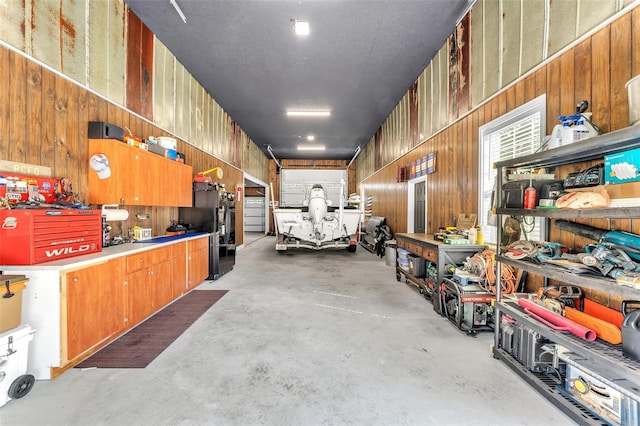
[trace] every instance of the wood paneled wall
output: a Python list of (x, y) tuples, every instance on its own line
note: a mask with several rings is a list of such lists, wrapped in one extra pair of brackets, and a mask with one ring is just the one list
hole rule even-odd
[[(399, 158), (367, 178), (361, 183), (366, 195), (373, 195), (373, 215), (386, 216), (393, 232), (406, 232), (407, 183), (396, 183), (396, 167), (406, 165), (430, 152), (435, 152), (437, 157), (436, 172), (426, 176), (427, 206), (427, 232), (432, 232), (440, 226), (452, 224), (452, 218), (460, 213), (477, 213), (478, 167), (478, 128), (542, 94), (547, 93), (547, 125), (546, 134), (550, 134), (558, 115), (573, 112), (578, 101), (589, 100), (594, 122), (607, 132), (629, 126), (628, 107), (625, 83), (632, 77), (640, 73), (640, 8), (636, 8), (602, 29), (536, 69), (424, 142), (415, 149)], [(635, 226), (633, 222), (619, 225)]]
[[(636, 8), (597, 32), (576, 44), (562, 54), (545, 63), (438, 133), (413, 150), (367, 178), (361, 183), (366, 195), (373, 197), (373, 215), (385, 216), (393, 232), (406, 232), (407, 208), (407, 183), (396, 183), (396, 167), (406, 165), (430, 152), (437, 153), (436, 172), (426, 176), (427, 212), (427, 233), (433, 232), (440, 226), (452, 224), (452, 218), (461, 213), (477, 213), (479, 127), (545, 93), (547, 97), (547, 134), (551, 133), (559, 115), (572, 112), (579, 101), (588, 99), (594, 122), (606, 133), (629, 126), (629, 111), (625, 83), (634, 76), (640, 74), (640, 8)], [(640, 219), (578, 220), (599, 228), (624, 230), (640, 234)], [(590, 241), (570, 233), (552, 228), (550, 239), (561, 243), (568, 247), (579, 249)], [(564, 177), (567, 173), (583, 169), (588, 164), (578, 164), (555, 169), (556, 176)], [(608, 294), (591, 293), (589, 297), (612, 306), (619, 306), (619, 300), (611, 300)], [(542, 285), (541, 277), (534, 277), (528, 285), (528, 290)]]
[[(66, 177), (71, 179), (74, 192), (80, 201), (86, 202), (87, 196), (89, 165), (87, 142), (87, 127), (89, 121), (104, 121), (130, 129), (133, 134), (144, 136), (169, 136), (151, 123), (87, 90), (77, 84), (47, 69), (21, 54), (0, 45), (0, 138), (0, 159), (50, 167), (54, 177)], [(127, 231), (135, 225), (152, 228), (155, 235), (162, 234), (172, 221), (178, 219), (178, 208), (164, 207), (123, 206), (130, 212), (130, 220), (120, 223), (115, 222), (112, 235), (126, 235)], [(218, 166), (224, 170), (223, 182), (229, 192), (235, 192), (238, 186), (243, 186), (243, 172), (184, 141), (178, 140), (178, 151), (185, 153), (188, 164), (192, 166), (194, 173)], [(236, 204), (236, 242), (242, 245), (243, 208), (241, 203)], [(139, 213), (148, 213), (152, 219), (140, 221), (134, 217)], [(164, 182), (148, 182), (148, 185), (162, 185)]]

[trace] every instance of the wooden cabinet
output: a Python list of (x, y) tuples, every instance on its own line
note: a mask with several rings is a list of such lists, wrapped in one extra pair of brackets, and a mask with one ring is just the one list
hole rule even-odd
[(126, 277), (128, 296), (128, 323), (129, 327), (136, 325), (152, 313), (153, 309), (153, 290), (154, 284), (152, 266), (153, 264), (152, 251), (146, 251), (141, 253), (132, 255), (126, 257)]
[[(205, 279), (208, 273), (208, 235), (200, 237), (185, 236), (185, 240), (152, 246), (136, 244), (105, 249), (102, 253), (61, 260), (46, 268), (39, 265), (1, 265), (5, 274), (26, 275), (30, 282), (23, 293), (22, 320), (38, 331), (29, 347), (29, 372), (39, 380), (52, 379), (97, 351)], [(187, 244), (196, 254), (190, 263), (193, 270), (187, 271)], [(187, 287), (187, 276), (191, 277), (192, 287)]]
[(179, 297), (187, 291), (187, 272), (186, 249), (186, 242), (171, 245), (172, 250), (171, 267), (171, 274), (172, 280), (171, 284), (172, 294), (172, 299)]
[(188, 284), (187, 282), (188, 289), (192, 289), (204, 281), (209, 276), (209, 236), (204, 237), (188, 241), (187, 244)]
[[(126, 257), (129, 313), (129, 326), (134, 326), (169, 303), (182, 293), (176, 294), (175, 288), (176, 280), (184, 285), (185, 275), (180, 276), (180, 271), (185, 271), (186, 265), (183, 248), (176, 248), (174, 257), (173, 246), (165, 246)], [(185, 243), (180, 243), (176, 245), (184, 247)]]
[(119, 334), (127, 327), (126, 319), (128, 302), (124, 276), (124, 258), (119, 258), (81, 269), (61, 274), (62, 292), (66, 297), (62, 299), (67, 308), (63, 310), (63, 333), (62, 340), (67, 342), (62, 347), (64, 360), (70, 360), (94, 346)]
[(191, 206), (192, 170), (190, 166), (170, 160), (153, 153), (110, 139), (89, 139), (89, 157), (95, 154), (103, 154), (107, 157), (111, 173), (109, 177), (102, 179), (91, 169), (88, 178), (89, 191), (88, 202), (92, 204), (117, 204), (155, 206)]

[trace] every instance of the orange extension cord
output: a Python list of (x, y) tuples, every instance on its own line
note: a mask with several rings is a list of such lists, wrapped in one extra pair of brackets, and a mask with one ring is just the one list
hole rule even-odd
[[(481, 256), (486, 266), (484, 275), (485, 281), (484, 285), (482, 285), (485, 291), (489, 291), (494, 294), (496, 293), (495, 254), (492, 250), (485, 250), (474, 256)], [(501, 294), (510, 294), (516, 292), (516, 273), (513, 267), (505, 264), (501, 264)]]

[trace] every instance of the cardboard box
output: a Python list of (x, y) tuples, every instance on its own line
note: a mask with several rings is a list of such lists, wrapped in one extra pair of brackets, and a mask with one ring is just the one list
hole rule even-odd
[[(25, 283), (29, 280), (23, 275), (0, 275), (0, 333), (19, 326), (22, 321), (22, 292), (26, 287)], [(13, 296), (6, 297), (8, 292)]]
[(605, 185), (605, 188), (611, 199), (619, 199), (636, 198), (640, 198), (640, 182), (628, 182), (630, 183), (614, 184)]
[(605, 155), (604, 161), (605, 169), (605, 173), (604, 178), (606, 183), (616, 184), (629, 182), (640, 181), (640, 148), (613, 154)]

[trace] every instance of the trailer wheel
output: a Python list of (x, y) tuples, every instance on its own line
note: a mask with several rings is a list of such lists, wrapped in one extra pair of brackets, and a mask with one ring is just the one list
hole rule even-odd
[(33, 375), (22, 375), (15, 380), (10, 386), (8, 392), (8, 396), (13, 399), (18, 399), (23, 397), (27, 395), (32, 388), (35, 382), (35, 379)]
[(356, 244), (352, 244), (354, 245), (349, 245), (348, 247), (348, 251), (352, 253), (356, 252), (357, 246)]
[(396, 278), (398, 282), (400, 282), (402, 277), (400, 273), (401, 272), (396, 271)]

